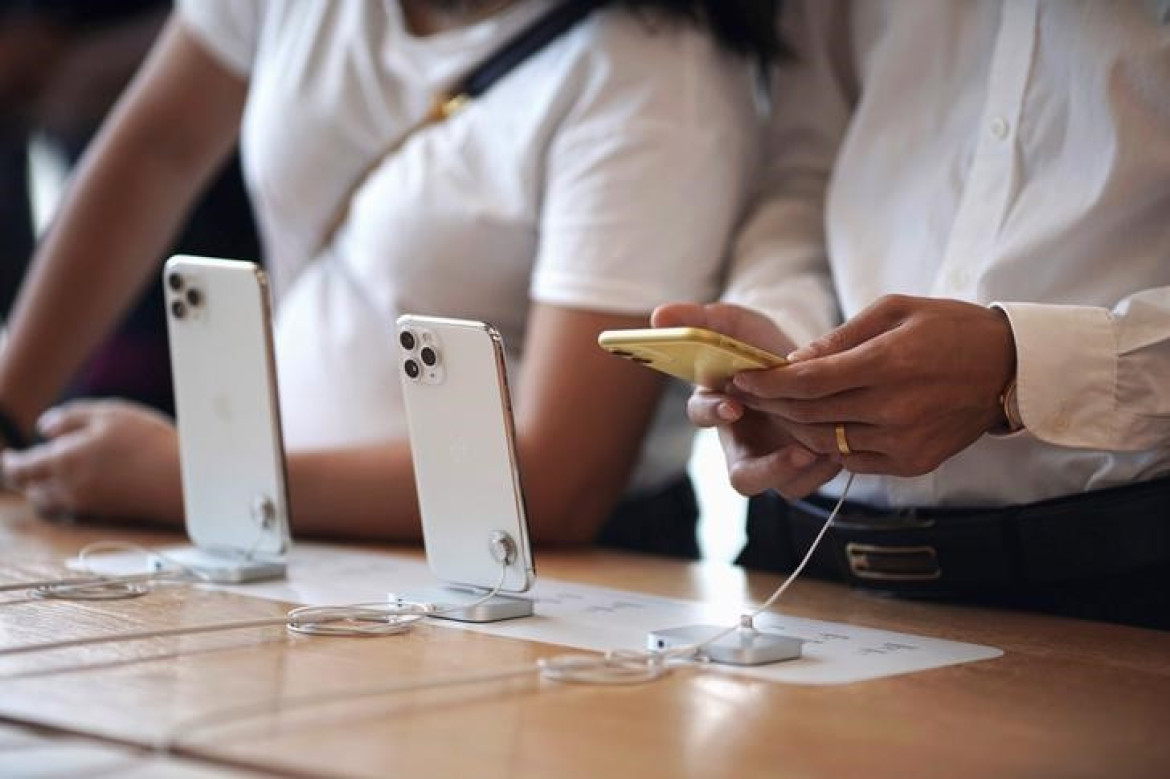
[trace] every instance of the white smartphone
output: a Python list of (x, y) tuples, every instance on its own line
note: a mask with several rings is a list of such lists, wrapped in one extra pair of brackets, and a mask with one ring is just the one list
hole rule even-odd
[(535, 574), (528, 534), (502, 340), (497, 330), (482, 322), (409, 315), (397, 319), (401, 377), (427, 560), (432, 571), (442, 582), (491, 589), (501, 580), (502, 560), (508, 561), (501, 591), (522, 593), (531, 587)]
[(222, 580), (245, 580), (282, 575), (284, 556), (290, 545), (288, 504), (272, 335), (270, 293), (265, 273), (253, 263), (180, 255), (167, 261), (163, 275), (179, 441), (187, 535), (200, 553), (220, 559), (222, 569), (213, 575)]

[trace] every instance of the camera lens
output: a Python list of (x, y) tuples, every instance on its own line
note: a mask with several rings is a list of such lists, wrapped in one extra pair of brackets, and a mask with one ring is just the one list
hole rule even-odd
[(438, 354), (430, 347), (424, 347), (420, 353), (421, 359), (424, 364), (429, 367), (433, 367), (438, 361)]
[(174, 300), (171, 305), (171, 312), (174, 317), (178, 319), (184, 318), (187, 312), (186, 304), (179, 300)]
[(420, 374), (420, 368), (417, 362), (413, 360), (406, 360), (404, 364), (404, 369), (407, 376), (412, 379), (418, 378)]
[(170, 273), (167, 279), (167, 283), (170, 288), (175, 291), (180, 291), (183, 287), (184, 283), (182, 275), (178, 273)]
[(202, 298), (201, 292), (195, 288), (189, 288), (186, 294), (187, 303), (192, 307), (197, 307), (201, 304)]
[(405, 330), (400, 333), (399, 339), (401, 345), (405, 350), (410, 351), (414, 349), (416, 345), (416, 340), (414, 336), (410, 331)]

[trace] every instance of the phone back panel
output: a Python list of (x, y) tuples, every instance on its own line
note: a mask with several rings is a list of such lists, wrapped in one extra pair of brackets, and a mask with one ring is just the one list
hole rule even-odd
[(179, 439), (187, 534), (196, 546), (213, 551), (251, 552), (259, 556), (282, 556), (289, 546), (288, 509), (272, 336), (268, 285), (263, 271), (252, 263), (177, 255), (168, 261), (163, 276)]
[[(491, 555), (489, 541), (494, 530), (507, 533), (516, 542), (517, 557), (509, 566), (503, 590), (520, 593), (531, 586), (534, 574), (517, 459), (503, 348), (499, 334), (485, 323), (407, 315), (398, 318), (401, 376), (427, 561), (436, 577), (447, 582), (491, 588), (499, 581), (501, 566)], [(428, 348), (435, 359), (430, 366), (424, 358)]]
[(782, 358), (727, 336), (704, 329), (680, 327), (603, 331), (598, 338), (599, 345), (611, 353), (697, 385), (717, 390), (722, 388), (734, 375), (742, 371), (772, 368), (786, 364)]

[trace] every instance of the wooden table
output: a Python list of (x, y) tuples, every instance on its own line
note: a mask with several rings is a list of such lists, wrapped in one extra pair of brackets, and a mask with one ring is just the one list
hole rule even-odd
[[(1007, 652), (1003, 658), (852, 685), (808, 688), (685, 670), (650, 685), (599, 687), (542, 683), (532, 675), (438, 690), (398, 693), (300, 709), (215, 729), (198, 724), (198, 718), (236, 706), (330, 691), (365, 690), (421, 679), (523, 666), (563, 648), (423, 625), (406, 635), (371, 640), (290, 636), (280, 627), (85, 647), (54, 652), (0, 657), (0, 718), (49, 733), (142, 749), (171, 738), (169, 757), (231, 769), (298, 775), (535, 777), (656, 776), (1170, 776), (1170, 634), (1030, 615), (879, 598), (811, 580), (792, 588), (783, 608), (789, 614), (997, 646)], [(91, 603), (31, 600), (18, 594), (0, 595), (0, 647), (129, 630), (281, 615), (288, 606), (222, 592), (172, 587), (138, 600)], [(591, 551), (539, 553), (540, 573), (556, 578), (675, 597), (761, 599), (778, 580), (716, 563), (686, 564), (653, 558)], [(91, 540), (116, 537), (156, 546), (175, 538), (107, 527), (56, 526), (31, 517), (20, 502), (0, 496), (0, 581), (60, 570), (60, 561)]]
[(213, 779), (224, 776), (255, 777), (260, 774), (230, 769), (221, 765), (180, 759), (146, 752), (137, 748), (105, 743), (89, 738), (79, 738), (31, 728), (0, 724), (0, 776), (48, 779), (66, 777), (116, 776), (120, 779), (146, 779), (163, 776), (173, 779)]

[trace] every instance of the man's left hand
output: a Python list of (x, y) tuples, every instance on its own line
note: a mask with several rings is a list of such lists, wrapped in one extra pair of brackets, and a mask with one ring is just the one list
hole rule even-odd
[[(887, 295), (826, 336), (791, 354), (792, 364), (780, 370), (740, 373), (733, 382), (738, 396), (748, 407), (775, 416), (799, 442), (854, 472), (909, 476), (926, 474), (1003, 422), (1000, 395), (1015, 372), (1015, 347), (1009, 323), (1002, 312), (962, 301)], [(842, 423), (850, 454), (844, 456), (839, 450), (836, 425)]]

